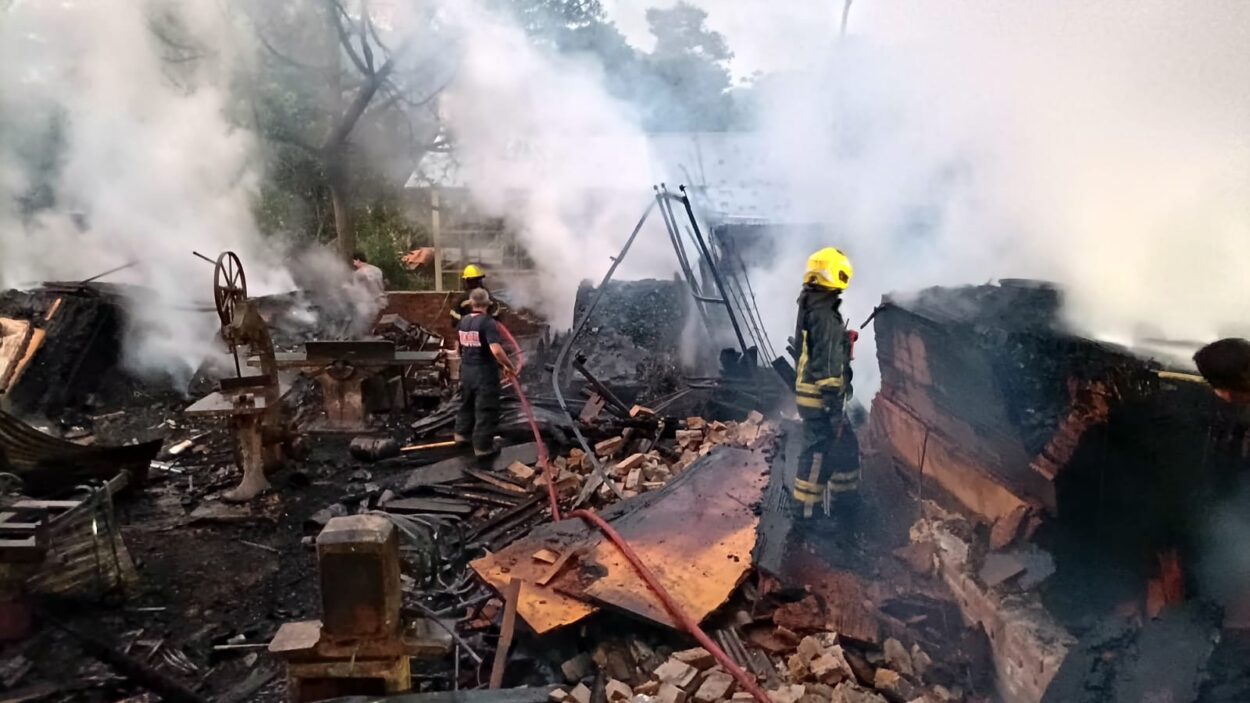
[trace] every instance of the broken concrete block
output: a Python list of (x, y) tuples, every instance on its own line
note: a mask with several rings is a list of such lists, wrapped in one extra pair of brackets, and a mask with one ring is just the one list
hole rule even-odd
[(671, 658), (653, 672), (654, 677), (663, 683), (669, 683), (683, 689), (691, 684), (698, 674), (698, 670), (688, 664), (673, 658)]
[(687, 696), (686, 692), (677, 686), (671, 683), (663, 682), (660, 686), (655, 698), (656, 703), (685, 703)]
[(841, 684), (835, 688), (831, 699), (831, 703), (887, 703), (886, 699), (874, 692), (866, 690), (850, 682)]
[(915, 676), (920, 677), (924, 677), (933, 664), (933, 660), (915, 643), (911, 650), (911, 658)]
[(659, 681), (651, 680), (638, 685), (633, 688), (633, 692), (637, 695), (656, 696), (660, 690), (661, 684)]
[(873, 684), (874, 688), (888, 700), (892, 703), (909, 703), (919, 693), (918, 688), (897, 672), (884, 668), (879, 668), (876, 673)]
[(694, 696), (696, 703), (716, 703), (729, 695), (734, 687), (735, 681), (731, 675), (723, 671), (711, 671), (698, 688)]
[(706, 421), (701, 417), (690, 417), (686, 419), (685, 425), (688, 430), (702, 430), (706, 425)]
[(625, 438), (618, 436), (601, 441), (595, 445), (595, 454), (603, 458), (611, 457), (622, 449), (625, 443)]
[(552, 703), (564, 703), (569, 696), (568, 692), (561, 688), (557, 688), (549, 693), (548, 700)]
[(889, 638), (883, 643), (884, 661), (886, 666), (906, 676), (915, 676), (915, 671), (910, 654), (898, 639)]
[(716, 662), (715, 658), (705, 649), (701, 647), (698, 647), (680, 651), (673, 653), (672, 658), (695, 668), (700, 671), (705, 671), (715, 666)]
[(805, 662), (809, 662), (820, 656), (823, 652), (824, 648), (814, 636), (807, 636), (800, 641), (797, 649), (797, 653)]
[(817, 683), (812, 684), (805, 684), (806, 690), (804, 697), (801, 699), (803, 703), (828, 703), (833, 695), (833, 687), (828, 685)]
[(561, 667), (561, 671), (567, 683), (576, 683), (593, 674), (593, 661), (589, 653), (583, 653), (563, 663)]
[(635, 405), (630, 408), (629, 414), (631, 418), (636, 418), (640, 417), (645, 418), (650, 417), (654, 417), (656, 414), (655, 410), (641, 405)]
[(592, 695), (591, 690), (584, 684), (579, 683), (577, 686), (570, 691), (569, 696), (570, 701), (576, 703), (589, 703)]
[(640, 468), (635, 468), (629, 472), (625, 479), (624, 488), (627, 490), (637, 491), (639, 489), (641, 482), (642, 472)]
[(751, 425), (758, 425), (763, 422), (764, 417), (759, 411), (752, 410), (745, 419), (744, 424)]
[(831, 685), (836, 685), (845, 681), (854, 680), (855, 674), (845, 656), (841, 647), (835, 646), (827, 649), (808, 665), (813, 678), (824, 684)]
[(627, 701), (632, 699), (634, 692), (632, 688), (623, 682), (614, 678), (610, 678), (607, 682), (605, 688), (606, 697), (609, 702), (614, 702)]
[(519, 462), (514, 462), (507, 467), (507, 471), (514, 477), (523, 482), (529, 482), (535, 476), (536, 472), (534, 469), (523, 463)]
[(756, 700), (752, 693), (745, 691), (739, 691), (734, 693), (730, 699), (731, 703), (749, 703)]
[(736, 435), (736, 440), (738, 443), (748, 447), (753, 447), (759, 438), (760, 428), (756, 425), (743, 425), (738, 428)]
[(808, 662), (802, 655), (796, 653), (787, 658), (787, 673), (789, 680), (796, 681), (801, 681), (807, 678), (811, 674)]
[(794, 685), (782, 686), (776, 689), (771, 689), (767, 691), (769, 698), (775, 703), (797, 703), (806, 694), (806, 687), (802, 685)]

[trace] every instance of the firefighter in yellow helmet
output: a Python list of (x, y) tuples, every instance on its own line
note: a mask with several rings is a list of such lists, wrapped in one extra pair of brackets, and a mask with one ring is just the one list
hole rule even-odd
[[(482, 268), (474, 264), (468, 264), (462, 272), (463, 292), (448, 312), (454, 324), (458, 324), (463, 317), (471, 312), (470, 293), (476, 289), (483, 289), (490, 293), (485, 284), (485, 273)], [(495, 295), (491, 293), (491, 300), (488, 313), (491, 317), (497, 319), (504, 308)]]
[(858, 505), (859, 459), (858, 441), (844, 411), (851, 395), (851, 347), (853, 338), (840, 313), (841, 295), (851, 281), (853, 270), (849, 259), (839, 249), (828, 247), (815, 252), (808, 260), (798, 307), (794, 346), (798, 354), (795, 390), (798, 409), (803, 425), (802, 449), (792, 495), (806, 517), (811, 517), (819, 506), (827, 517), (843, 510), (853, 514)]

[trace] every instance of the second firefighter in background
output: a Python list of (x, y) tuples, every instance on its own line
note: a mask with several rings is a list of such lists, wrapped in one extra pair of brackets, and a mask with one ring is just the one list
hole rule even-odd
[(819, 250), (809, 258), (803, 278), (803, 288), (799, 298), (794, 343), (798, 353), (795, 388), (798, 411), (802, 421), (802, 449), (792, 495), (806, 517), (811, 517), (818, 507), (828, 516), (853, 513), (857, 507), (860, 470), (858, 441), (845, 412), (852, 392), (850, 367), (853, 333), (847, 329), (840, 310), (842, 292), (849, 286), (853, 272), (850, 261), (840, 250), (831, 247)]

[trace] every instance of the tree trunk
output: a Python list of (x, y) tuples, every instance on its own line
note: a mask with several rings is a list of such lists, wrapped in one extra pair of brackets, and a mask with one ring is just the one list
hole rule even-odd
[(328, 186), (330, 193), (335, 224), (337, 246), (340, 256), (346, 261), (350, 262), (356, 247), (356, 236), (352, 225), (347, 193), (347, 180), (344, 172), (345, 167), (341, 153), (333, 153), (326, 156), (326, 167)]

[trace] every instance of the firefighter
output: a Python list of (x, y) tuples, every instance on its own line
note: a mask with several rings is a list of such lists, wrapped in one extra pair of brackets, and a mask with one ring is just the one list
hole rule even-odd
[[(480, 267), (474, 264), (468, 264), (462, 272), (462, 278), (464, 291), (455, 304), (450, 310), (449, 314), (455, 322), (459, 322), (470, 310), (470, 295), (473, 290), (480, 289), (490, 292), (485, 285), (485, 273)], [(501, 302), (492, 298), (488, 314), (493, 318), (498, 318), (501, 310)]]
[(460, 385), (461, 405), (455, 421), (454, 438), (458, 444), (472, 444), (475, 455), (481, 458), (495, 454), (494, 434), (498, 426), (500, 411), (501, 376), (511, 379), (515, 377), (515, 368), (503, 347), (498, 324), (488, 313), (491, 303), (489, 293), (483, 288), (476, 288), (469, 293), (470, 312), (462, 317), (458, 325), (459, 352), (461, 357)]
[(795, 389), (798, 409), (802, 422), (803, 441), (792, 495), (806, 517), (811, 517), (819, 504), (826, 516), (832, 516), (834, 503), (851, 516), (858, 505), (859, 453), (857, 438), (845, 412), (851, 393), (851, 337), (840, 314), (841, 294), (849, 285), (853, 272), (849, 259), (838, 249), (829, 247), (817, 251), (808, 260), (799, 300), (794, 342), (798, 357)]

